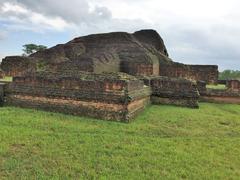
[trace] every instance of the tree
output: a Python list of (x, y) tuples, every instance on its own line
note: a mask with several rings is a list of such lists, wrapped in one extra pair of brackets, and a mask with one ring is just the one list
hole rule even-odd
[(222, 80), (237, 79), (239, 79), (240, 81), (240, 71), (236, 70), (235, 71), (233, 70), (224, 70), (224, 71), (219, 73), (219, 79)]
[(23, 45), (23, 47), (24, 55), (28, 55), (27, 56), (39, 51), (46, 49), (47, 49), (47, 47), (43, 45), (30, 44), (27, 44)]

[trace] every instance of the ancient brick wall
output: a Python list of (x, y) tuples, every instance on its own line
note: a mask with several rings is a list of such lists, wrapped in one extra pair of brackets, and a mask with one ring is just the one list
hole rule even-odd
[(0, 107), (4, 105), (5, 100), (4, 96), (5, 98), (6, 87), (8, 83), (9, 82), (0, 82)]
[(204, 101), (208, 102), (223, 103), (227, 103), (240, 104), (240, 95), (239, 91), (233, 91), (230, 89), (220, 90), (222, 89), (207, 89), (206, 93), (205, 94), (201, 94), (201, 100)]
[(144, 86), (143, 82), (133, 77), (123, 73), (115, 74), (99, 74), (99, 75), (88, 73), (68, 74), (48, 73), (38, 73), (33, 76), (30, 75), (26, 76), (13, 78), (13, 82), (8, 87), (6, 95), (7, 104), (23, 107), (27, 107), (52, 111), (60, 112), (77, 115), (86, 116), (103, 119), (127, 122), (139, 113), (150, 101), (150, 89)]
[(206, 84), (206, 82), (204, 81), (197, 81), (197, 88), (200, 94), (201, 95), (205, 95), (207, 91)]
[(4, 76), (4, 72), (0, 69), (0, 79), (3, 79), (5, 75)]
[(201, 97), (200, 99), (203, 101), (209, 102), (222, 103), (229, 103), (240, 104), (240, 82), (237, 80), (227, 80), (223, 82), (226, 83), (226, 89), (218, 89), (206, 88), (206, 83), (204, 82), (197, 82), (198, 89), (200, 93)]
[(186, 78), (191, 80), (200, 81), (205, 81), (206, 83), (215, 84), (218, 82), (218, 67), (214, 65), (187, 65), (179, 63), (172, 63), (166, 64), (162, 63), (164, 64), (160, 64), (159, 72), (161, 76), (174, 77), (179, 77)]
[(137, 75), (149, 76), (154, 74), (155, 75), (159, 74), (158, 73), (158, 63), (157, 65), (153, 64), (138, 63), (134, 62), (123, 62), (121, 65), (121, 72), (124, 72), (129, 74), (139, 76)]
[(36, 67), (37, 69), (35, 62), (32, 58), (20, 56), (10, 56), (3, 59), (1, 64), (1, 68), (6, 76), (21, 76), (25, 74), (26, 73), (32, 72), (36, 71)]
[(238, 80), (227, 80), (226, 83), (227, 88), (233, 91), (235, 91), (240, 92), (240, 81)]
[(197, 81), (205, 81), (206, 83), (217, 84), (218, 80), (218, 66), (214, 65), (187, 65), (190, 66), (190, 79), (193, 79)]
[(198, 106), (198, 101), (199, 95), (196, 84), (188, 80), (179, 78), (172, 78), (157, 76), (153, 76), (151, 77), (144, 77), (143, 79), (145, 83), (145, 84), (150, 86), (152, 91), (151, 99), (152, 103), (157, 104), (168, 104), (181, 106), (185, 106), (195, 108), (199, 107)]
[(3, 106), (4, 102), (4, 84), (2, 83), (0, 83), (0, 107)]

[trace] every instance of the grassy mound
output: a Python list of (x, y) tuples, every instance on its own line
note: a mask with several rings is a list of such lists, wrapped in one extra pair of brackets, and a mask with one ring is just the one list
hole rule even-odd
[(102, 121), (53, 113), (9, 107), (0, 108), (0, 177), (12, 179), (125, 179), (205, 179), (238, 179), (240, 175), (240, 106), (219, 104), (201, 103), (199, 109), (192, 109), (169, 106), (152, 106), (146, 109), (134, 122), (127, 124)]

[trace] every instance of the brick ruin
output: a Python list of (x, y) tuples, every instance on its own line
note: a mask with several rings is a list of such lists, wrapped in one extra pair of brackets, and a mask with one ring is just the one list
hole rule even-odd
[(7, 104), (22, 107), (28, 107), (46, 110), (50, 110), (56, 112), (61, 112), (69, 114), (89, 116), (89, 117), (98, 118), (109, 120), (117, 120), (125, 122), (129, 121), (149, 104), (150, 100), (150, 87), (144, 86), (144, 82), (134, 77), (123, 73), (111, 73), (101, 74), (85, 73), (81, 72), (77, 74), (73, 74), (51, 73), (44, 72), (40, 73), (36, 73), (34, 76), (30, 75), (19, 77), (15, 77), (13, 82), (8, 86), (6, 98)]
[(197, 84), (191, 81), (181, 78), (174, 78), (159, 76), (149, 76), (147, 77), (142, 77), (142, 79), (145, 83), (147, 86), (151, 87), (152, 92), (151, 95), (151, 102), (154, 104), (167, 104), (181, 106), (189, 107), (194, 108), (198, 108), (198, 102), (199, 94), (197, 88)]
[(4, 72), (0, 69), (0, 79), (3, 79), (5, 75), (4, 76)]
[(37, 71), (36, 70), (36, 68), (35, 64), (30, 57), (18, 56), (12, 56), (4, 58), (1, 64), (2, 71), (3, 71), (5, 76), (9, 76), (13, 77), (17, 76), (21, 76), (28, 73)]
[(220, 81), (227, 87), (224, 89), (217, 89), (207, 88), (206, 86), (206, 82), (198, 82), (198, 84), (197, 84), (199, 92), (201, 96), (200, 100), (202, 101), (219, 103), (229, 103), (240, 104), (240, 81), (238, 80), (227, 80), (223, 81)]
[(4, 75), (2, 71), (0, 71), (0, 79), (3, 79), (4, 77)]
[(0, 106), (1, 108), (4, 104), (4, 99), (5, 91), (5, 87), (6, 85), (5, 84), (0, 82)]
[(124, 72), (131, 75), (152, 75), (172, 77), (181, 77), (193, 80), (201, 80), (209, 82), (216, 82), (218, 74), (217, 66), (204, 66), (186, 65), (174, 62), (168, 57), (168, 53), (163, 41), (159, 34), (153, 30), (142, 30), (131, 34), (123, 32), (118, 32), (102, 34), (91, 35), (77, 38), (65, 44), (60, 44), (54, 47), (33, 54), (29, 57), (23, 57), (19, 56), (7, 57), (3, 59), (1, 66), (6, 75), (17, 76), (30, 72), (42, 70), (47, 70), (64, 72), (69, 71), (84, 71), (97, 73), (108, 72)]
[(238, 80), (227, 80), (226, 84), (227, 88), (231, 90), (231, 91), (240, 92), (240, 81)]
[(65, 44), (61, 44), (53, 47), (33, 54), (28, 57), (17, 56), (7, 57), (2, 61), (1, 67), (5, 74), (14, 77), (13, 82), (8, 85), (5, 91), (4, 102), (8, 105), (33, 108), (86, 116), (109, 120), (116, 120), (127, 122), (140, 112), (147, 105), (151, 102), (155, 104), (169, 104), (194, 108), (198, 108), (199, 88), (198, 82), (216, 83), (218, 76), (218, 67), (205, 65), (186, 65), (172, 61), (168, 56), (168, 52), (160, 35), (155, 30), (142, 30), (131, 34), (123, 32), (118, 32), (92, 35), (76, 38)]
[(173, 77), (177, 78), (179, 77), (197, 81), (203, 81), (209, 84), (217, 84), (218, 80), (218, 66), (214, 65), (188, 65), (180, 63), (172, 62), (168, 62), (170, 63), (161, 64), (159, 69), (161, 77), (162, 76)]

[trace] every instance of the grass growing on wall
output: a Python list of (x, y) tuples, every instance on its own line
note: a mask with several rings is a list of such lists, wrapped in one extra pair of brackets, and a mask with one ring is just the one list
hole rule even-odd
[(0, 177), (12, 179), (239, 179), (240, 173), (240, 106), (236, 105), (201, 103), (199, 109), (192, 109), (169, 106), (152, 106), (148, 108), (130, 124), (119, 123), (94, 120), (89, 118), (77, 117), (55, 113), (8, 107), (0, 108)]

